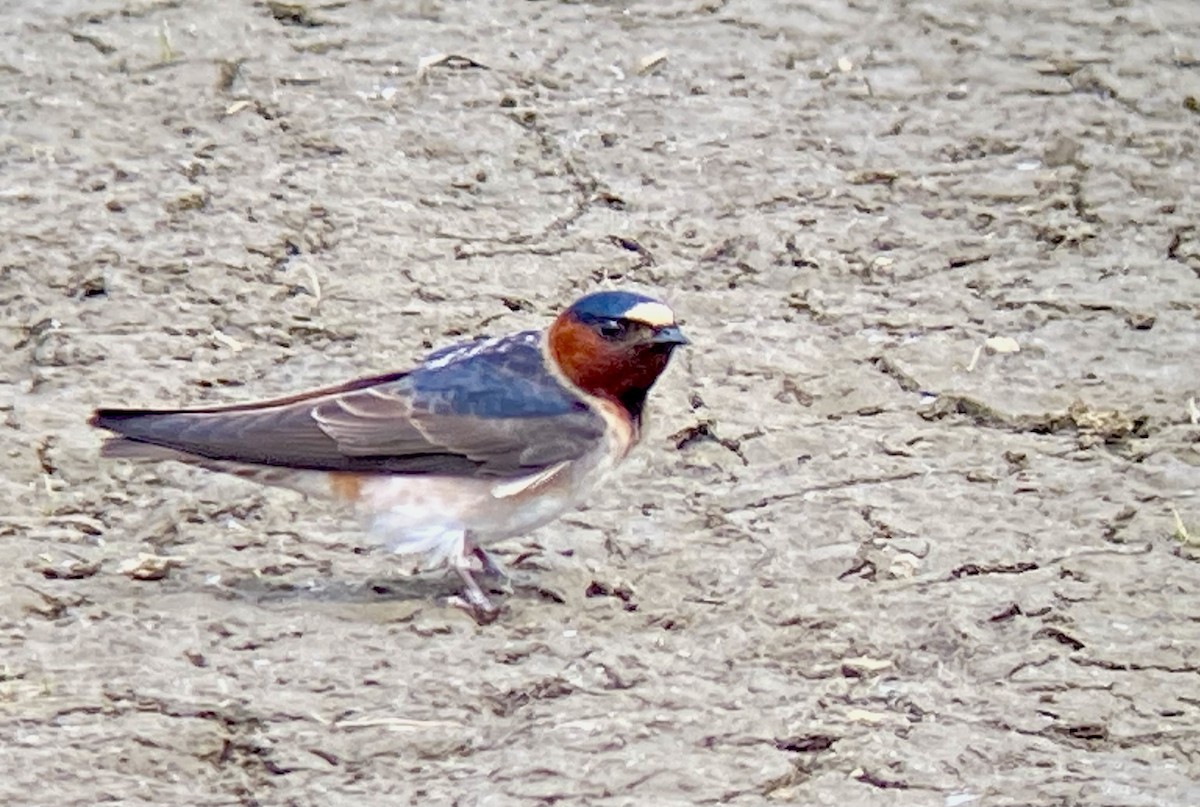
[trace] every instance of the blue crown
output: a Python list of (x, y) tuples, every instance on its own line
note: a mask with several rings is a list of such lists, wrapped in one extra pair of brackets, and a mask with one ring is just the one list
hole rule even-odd
[(568, 312), (580, 320), (618, 319), (635, 306), (644, 303), (655, 303), (660, 302), (651, 297), (627, 291), (602, 291), (589, 294), (577, 300), (569, 307)]

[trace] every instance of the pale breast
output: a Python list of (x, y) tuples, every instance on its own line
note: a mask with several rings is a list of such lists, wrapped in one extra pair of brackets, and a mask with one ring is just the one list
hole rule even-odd
[(398, 552), (429, 552), (432, 535), (442, 535), (446, 541), (455, 533), (467, 532), (481, 542), (524, 534), (551, 521), (570, 510), (621, 460), (630, 447), (629, 439), (620, 437), (604, 442), (593, 451), (576, 460), (560, 463), (525, 477), (503, 480), (468, 478), (400, 476), (361, 477), (353, 481), (333, 479), (330, 488), (342, 494), (354, 492), (359, 510), (371, 520), (374, 536)]

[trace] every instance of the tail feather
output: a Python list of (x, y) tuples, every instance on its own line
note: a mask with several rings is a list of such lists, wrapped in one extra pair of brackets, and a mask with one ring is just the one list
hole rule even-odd
[(125, 437), (115, 437), (105, 440), (101, 447), (100, 456), (109, 459), (123, 459), (148, 462), (173, 461), (215, 472), (234, 476), (262, 484), (290, 489), (307, 496), (329, 496), (331, 491), (326, 475), (309, 473), (292, 469), (210, 459), (203, 456)]
[(183, 452), (154, 444), (124, 437), (113, 437), (104, 441), (101, 446), (100, 456), (109, 459), (122, 459), (156, 461), (172, 460), (181, 461), (190, 461), (194, 456)]
[(178, 438), (187, 421), (176, 416), (182, 413), (176, 410), (97, 409), (88, 420), (90, 425), (113, 433), (118, 436), (104, 441), (100, 455), (107, 458), (120, 458), (150, 460), (166, 459), (181, 460), (191, 459), (193, 453)]
[(157, 410), (97, 409), (88, 421), (92, 426), (109, 431), (128, 441), (147, 445), (145, 449), (117, 442), (105, 448), (106, 455), (142, 458), (153, 457), (150, 447), (159, 447), (177, 452), (169, 457), (176, 460), (183, 454), (214, 460), (240, 461), (255, 464), (306, 467), (338, 466), (346, 462), (332, 438), (322, 431), (310, 413), (312, 407), (303, 403), (295, 405), (226, 408), (222, 409)]
[(123, 435), (133, 437), (138, 433), (145, 432), (155, 419), (165, 416), (185, 414), (187, 410), (164, 410), (103, 408), (95, 410), (88, 421), (89, 425)]

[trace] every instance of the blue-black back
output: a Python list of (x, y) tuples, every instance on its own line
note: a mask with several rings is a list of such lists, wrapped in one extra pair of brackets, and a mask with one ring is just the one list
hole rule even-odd
[(525, 418), (553, 416), (588, 411), (587, 405), (554, 377), (545, 367), (538, 332), (527, 331), (495, 339), (485, 339), (455, 345), (433, 352), (401, 381), (401, 385), (411, 391), (414, 404), (429, 412), (499, 418)]

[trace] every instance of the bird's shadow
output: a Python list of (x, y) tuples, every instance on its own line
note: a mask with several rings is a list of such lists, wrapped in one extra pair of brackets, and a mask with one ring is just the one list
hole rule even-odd
[[(416, 604), (444, 605), (451, 599), (461, 594), (462, 586), (455, 574), (431, 573), (408, 576), (371, 577), (365, 580), (351, 582), (344, 579), (325, 577), (298, 583), (253, 576), (240, 577), (224, 580), (220, 588), (227, 596), (264, 605), (295, 603), (369, 604), (410, 602)], [(546, 586), (525, 573), (501, 578), (476, 576), (481, 588), (498, 603), (514, 599), (562, 603), (567, 600), (562, 593)]]

